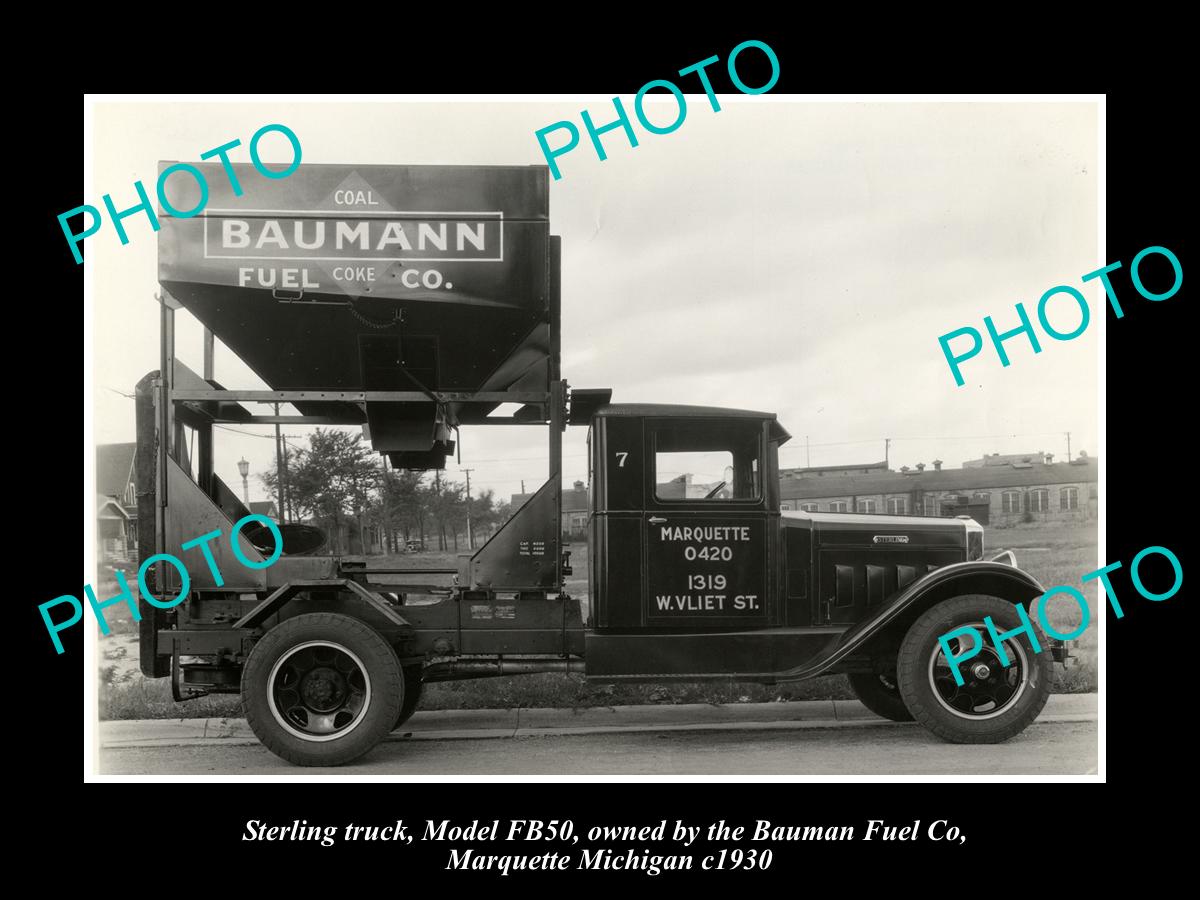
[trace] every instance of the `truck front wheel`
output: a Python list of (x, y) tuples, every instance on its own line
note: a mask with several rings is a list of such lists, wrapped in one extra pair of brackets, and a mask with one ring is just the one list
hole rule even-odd
[[(897, 672), (901, 697), (917, 721), (938, 736), (952, 743), (999, 743), (1019, 734), (1038, 716), (1048, 700), (1053, 659), (1044, 636), (1036, 630), (1040, 652), (1035, 651), (1026, 633), (1001, 642), (1008, 665), (991, 641), (983, 619), (989, 615), (998, 634), (1014, 630), (1022, 624), (1013, 602), (994, 597), (964, 596), (945, 600), (924, 613), (909, 629), (900, 647)], [(981, 645), (978, 653), (957, 663), (963, 683), (958, 685), (939, 637), (968, 625), (977, 631)], [(966, 655), (975, 642), (969, 632), (949, 639), (953, 656)]]
[(242, 676), (242, 703), (249, 726), (265, 747), (289, 763), (305, 766), (334, 766), (347, 763), (369, 752), (390, 732), (404, 702), (404, 678), (394, 650), (377, 631), (355, 618), (333, 613), (313, 613), (290, 618), (268, 631), (252, 650)]

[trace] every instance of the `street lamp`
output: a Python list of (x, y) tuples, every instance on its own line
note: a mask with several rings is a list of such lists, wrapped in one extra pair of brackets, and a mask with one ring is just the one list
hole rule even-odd
[(249, 470), (249, 463), (243, 458), (237, 464), (239, 472), (242, 478), (243, 484), (243, 494), (244, 502), (248, 508), (249, 503), (248, 492), (248, 485), (247, 478)]

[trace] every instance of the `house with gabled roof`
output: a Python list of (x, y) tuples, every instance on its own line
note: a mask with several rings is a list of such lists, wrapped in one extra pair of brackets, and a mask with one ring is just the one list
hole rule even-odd
[(137, 525), (138, 519), (135, 464), (136, 443), (99, 444), (96, 449), (97, 533), (101, 561), (129, 561), (137, 556)]

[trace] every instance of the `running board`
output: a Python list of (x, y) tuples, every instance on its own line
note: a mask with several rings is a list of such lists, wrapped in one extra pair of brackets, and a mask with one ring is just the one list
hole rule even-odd
[(734, 679), (742, 681), (774, 682), (782, 672), (793, 668), (797, 662), (828, 659), (841, 643), (848, 626), (767, 629), (744, 632), (629, 634), (587, 633), (585, 649), (586, 673), (589, 679), (600, 681), (704, 681)]

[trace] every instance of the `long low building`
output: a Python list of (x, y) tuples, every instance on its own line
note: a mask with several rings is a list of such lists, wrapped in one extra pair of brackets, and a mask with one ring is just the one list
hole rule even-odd
[(986, 463), (943, 470), (939, 461), (930, 470), (922, 466), (896, 472), (877, 462), (863, 465), (784, 470), (780, 473), (782, 509), (828, 512), (849, 512), (931, 516), (968, 514), (994, 525), (1033, 520), (1068, 521), (1094, 519), (1098, 513), (1098, 461), (1083, 454), (1070, 462), (1050, 463), (1042, 453), (1019, 456), (984, 458)]

